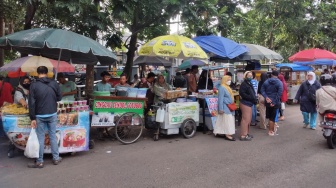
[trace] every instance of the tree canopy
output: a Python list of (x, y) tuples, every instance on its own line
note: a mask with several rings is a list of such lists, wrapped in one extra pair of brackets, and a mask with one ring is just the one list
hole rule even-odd
[[(96, 39), (105, 40), (106, 46), (112, 49), (127, 47), (127, 61), (125, 72), (130, 73), (136, 51), (139, 45), (138, 40), (147, 41), (157, 36), (169, 34), (169, 21), (178, 15), (185, 30), (184, 35), (188, 36), (218, 34), (241, 43), (250, 43), (262, 45), (274, 50), (283, 55), (286, 59), (297, 51), (315, 47), (336, 51), (336, 41), (334, 37), (336, 33), (336, 4), (334, 0), (302, 0), (298, 1), (288, 0), (168, 0), (77, 0), (71, 1), (63, 0), (0, 0), (0, 22), (5, 23), (5, 30), (3, 34), (7, 34), (24, 29), (36, 27), (48, 27), (68, 29), (80, 34)], [(7, 52), (4, 59), (11, 59), (16, 54)], [(126, 33), (130, 33), (126, 41), (122, 39)]]

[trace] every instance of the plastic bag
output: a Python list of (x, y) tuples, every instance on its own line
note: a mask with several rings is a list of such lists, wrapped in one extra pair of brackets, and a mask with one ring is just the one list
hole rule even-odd
[(39, 143), (36, 132), (36, 129), (32, 128), (28, 139), (24, 153), (25, 156), (29, 158), (38, 158), (39, 156)]
[(284, 110), (285, 110), (285, 103), (282, 102), (281, 105), (281, 109)]

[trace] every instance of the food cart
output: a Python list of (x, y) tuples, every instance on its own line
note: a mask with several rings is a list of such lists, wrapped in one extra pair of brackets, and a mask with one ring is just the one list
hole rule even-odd
[[(90, 131), (89, 120), (89, 111), (85, 101), (66, 102), (68, 103), (59, 102), (58, 107), (58, 117), (56, 133), (57, 140), (60, 153), (66, 153), (84, 151), (89, 151), (89, 135)], [(10, 145), (8, 151), (8, 157), (14, 157), (15, 148), (22, 150), (24, 150), (30, 133), (31, 127), (31, 121), (28, 114), (28, 110), (15, 104), (11, 104), (3, 107), (2, 110), (2, 119), (4, 131), (7, 135), (10, 141)], [(45, 144), (45, 153), (51, 153), (50, 140), (47, 132), (46, 131)]]
[(276, 68), (280, 70), (278, 71), (283, 74), (287, 85), (288, 91), (288, 99), (287, 103), (290, 104), (292, 104), (298, 90), (300, 86), (300, 84), (306, 80), (306, 76), (308, 71), (313, 71), (313, 68), (309, 66), (306, 66), (288, 63), (281, 63), (283, 64), (278, 64), (277, 63)]
[[(184, 98), (186, 97), (186, 91), (185, 93), (181, 90), (177, 90), (173, 91), (167, 91), (162, 100), (163, 102), (153, 106), (153, 107), (149, 114), (144, 115), (145, 102), (147, 99), (143, 96), (132, 97), (126, 96), (96, 96), (93, 103), (93, 113), (91, 127), (108, 128), (114, 127), (113, 131), (117, 139), (124, 144), (130, 144), (136, 142), (141, 136), (145, 122), (144, 119), (146, 119), (146, 125), (155, 125), (150, 127), (151, 128), (156, 130), (156, 132), (153, 139), (158, 141), (160, 133), (168, 135), (182, 133), (184, 137), (191, 138), (196, 133), (196, 126), (198, 126), (199, 116), (198, 117), (199, 106), (197, 102), (184, 102), (178, 103), (170, 101), (179, 97)], [(161, 121), (155, 116), (160, 116)], [(163, 113), (156, 113), (160, 111)]]

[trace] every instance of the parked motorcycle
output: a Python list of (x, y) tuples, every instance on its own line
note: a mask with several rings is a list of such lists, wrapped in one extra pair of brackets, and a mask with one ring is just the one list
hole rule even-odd
[(336, 147), (336, 111), (326, 111), (324, 115), (324, 119), (321, 123), (321, 127), (323, 128), (323, 135), (327, 140), (328, 147), (331, 149), (335, 149)]

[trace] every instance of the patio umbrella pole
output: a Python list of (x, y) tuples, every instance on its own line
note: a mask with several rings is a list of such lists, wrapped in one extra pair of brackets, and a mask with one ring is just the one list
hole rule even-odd
[(57, 68), (56, 69), (55, 80), (57, 80), (57, 75), (59, 67), (61, 55), (62, 53), (62, 49), (60, 49), (60, 53), (59, 54)]
[(208, 87), (208, 80), (210, 67), (210, 61), (208, 58), (208, 68), (206, 82), (206, 88), (205, 88), (207, 91)]

